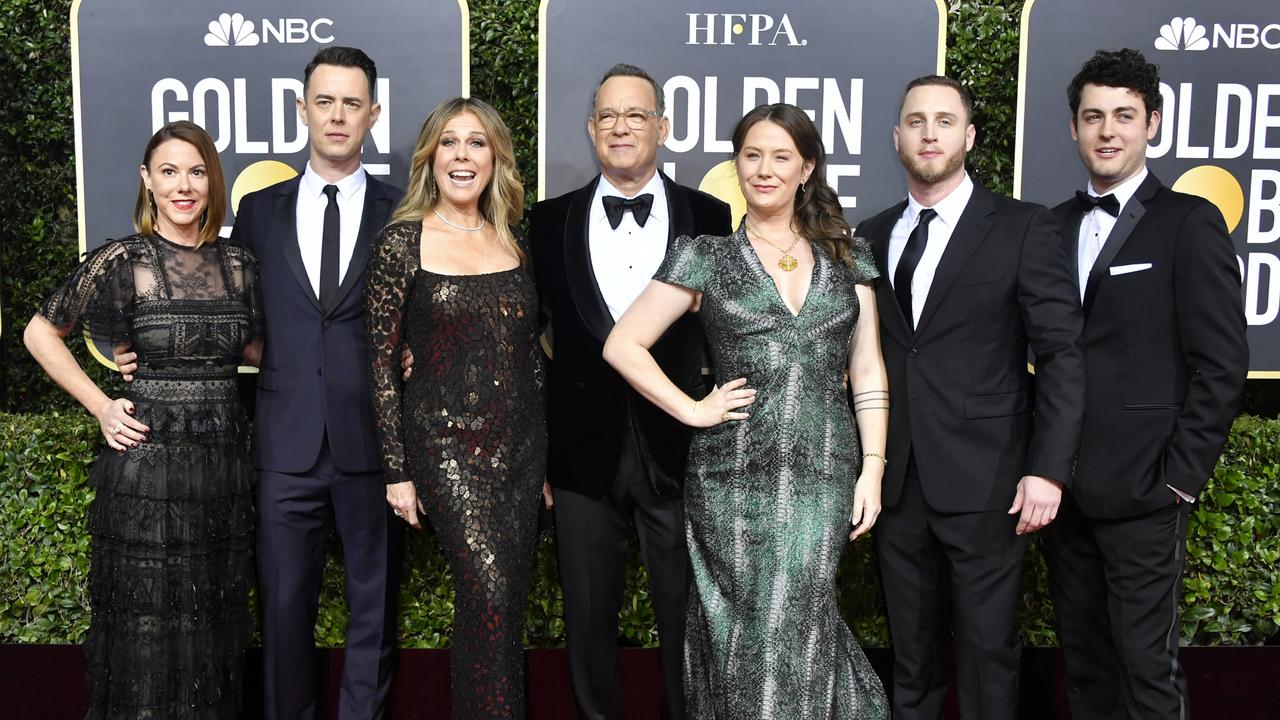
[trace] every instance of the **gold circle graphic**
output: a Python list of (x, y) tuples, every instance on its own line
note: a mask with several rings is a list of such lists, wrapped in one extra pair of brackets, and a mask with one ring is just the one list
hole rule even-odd
[(234, 181), (231, 192), (231, 211), (235, 213), (242, 198), (249, 193), (265, 188), (282, 181), (295, 177), (297, 173), (295, 169), (285, 163), (274, 160), (262, 160), (254, 163), (245, 168)]
[(746, 202), (740, 187), (736, 170), (736, 166), (733, 160), (726, 160), (712, 167), (704, 176), (699, 185), (698, 189), (711, 195), (729, 204), (733, 221), (733, 227), (736, 227), (746, 212)]
[(740, 35), (744, 32), (745, 28), (743, 24), (739, 23), (735, 23), (732, 29), (734, 34)]
[(1229, 232), (1233, 232), (1242, 218), (1245, 203), (1243, 190), (1233, 175), (1224, 169), (1213, 165), (1201, 165), (1184, 172), (1172, 186), (1173, 190), (1199, 196), (1212, 202), (1221, 211)]

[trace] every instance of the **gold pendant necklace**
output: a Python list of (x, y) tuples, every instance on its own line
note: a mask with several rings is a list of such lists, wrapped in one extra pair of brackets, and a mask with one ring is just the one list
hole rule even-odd
[(777, 263), (779, 268), (786, 272), (794, 271), (798, 266), (798, 259), (791, 255), (791, 250), (799, 243), (800, 237), (795, 237), (791, 245), (784, 249), (773, 243), (761, 235), (756, 231), (752, 230), (751, 232), (754, 236), (780, 252), (782, 255)]

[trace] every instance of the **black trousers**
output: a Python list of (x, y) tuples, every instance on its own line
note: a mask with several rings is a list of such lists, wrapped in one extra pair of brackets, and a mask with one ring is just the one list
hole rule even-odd
[(316, 695), (314, 634), (326, 544), (330, 531), (335, 529), (342, 545), (346, 574), (346, 597), (349, 609), (339, 707), (341, 720), (382, 719), (392, 678), (397, 621), (399, 576), (402, 562), (403, 522), (390, 514), (382, 473), (347, 474), (335, 467), (326, 441), (314, 466), (303, 475), (260, 471), (257, 495), (257, 548), (260, 600), (263, 618), (264, 718), (271, 720), (310, 720), (322, 716)]
[(1014, 534), (1018, 517), (1002, 511), (950, 514), (938, 512), (927, 506), (913, 462), (897, 505), (883, 511), (873, 533), (879, 555), (895, 661), (892, 688), (893, 717), (897, 720), (942, 720), (944, 712), (947, 684), (948, 637), (946, 619), (950, 615), (954, 629), (960, 717), (969, 720), (1014, 720), (1017, 716), (1019, 668), (1021, 649), (1016, 620), (1021, 570), (1026, 544), (1025, 537)]
[(660, 638), (659, 654), (663, 684), (662, 716), (668, 720), (682, 720), (686, 717), (682, 679), (685, 616), (691, 573), (686, 546), (682, 499), (659, 496), (651, 485), (634, 444), (629, 440), (614, 483), (606, 496), (595, 497), (560, 489), (553, 490), (560, 579), (564, 593), (564, 607), (572, 692), (577, 716), (585, 720), (622, 720), (623, 700), (617, 661), (618, 617), (621, 605), (632, 523), (638, 535)]
[(1171, 490), (1169, 505), (1144, 515), (1117, 520), (1090, 519), (1065, 493), (1059, 515), (1046, 534), (1051, 587), (1066, 664), (1068, 693), (1072, 717), (1102, 720), (1184, 720), (1188, 715), (1186, 682), (1178, 661), (1178, 605), (1181, 593), (1189, 503), (1176, 504)]

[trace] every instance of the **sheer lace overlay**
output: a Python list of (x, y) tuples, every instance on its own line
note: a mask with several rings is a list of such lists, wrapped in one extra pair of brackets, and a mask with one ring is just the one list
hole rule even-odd
[(122, 454), (105, 448), (94, 464), (90, 481), (96, 492), (88, 517), (92, 546), (89, 588), (92, 616), (86, 644), (91, 718), (236, 718), (240, 705), (243, 652), (251, 625), (246, 603), (251, 580), (254, 473), (246, 452), (247, 424), (234, 379), (245, 345), (262, 334), (256, 261), (246, 249), (221, 241), (194, 251), (158, 237), (135, 236), (111, 242), (90, 254), (66, 282), (45, 301), (39, 313), (62, 330), (86, 329), (95, 338), (113, 343), (131, 341), (140, 365), (125, 395), (135, 404), (135, 416), (150, 427), (146, 442)]
[[(451, 656), (453, 718), (521, 718), (525, 716), (522, 629), (546, 454), (543, 396), (543, 358), (538, 341), (537, 299), (531, 277), (524, 268), (482, 275), (446, 276), (420, 270), (420, 223), (399, 223), (384, 230), (367, 282), (367, 315), (372, 363), (372, 390), (389, 482), (412, 481), (454, 573), (456, 594)], [(405, 344), (414, 354), (414, 369), (408, 382), (401, 383), (400, 348)]]

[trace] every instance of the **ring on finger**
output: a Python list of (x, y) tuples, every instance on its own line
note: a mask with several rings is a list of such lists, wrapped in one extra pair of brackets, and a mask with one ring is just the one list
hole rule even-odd
[(401, 510), (397, 509), (393, 510), (395, 516), (399, 517), (403, 517), (403, 514)]
[(124, 426), (122, 422), (118, 422), (112, 427), (111, 432), (114, 434), (120, 434)]
[(721, 414), (720, 418), (722, 422), (727, 422), (731, 420), (731, 415), (729, 411), (726, 411)]

